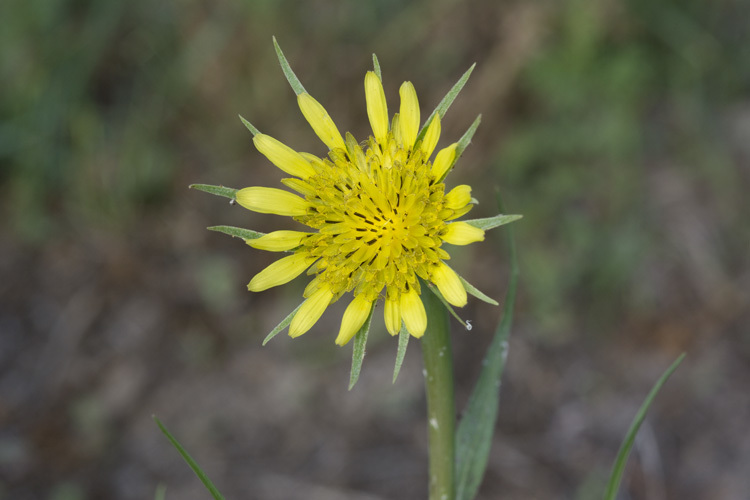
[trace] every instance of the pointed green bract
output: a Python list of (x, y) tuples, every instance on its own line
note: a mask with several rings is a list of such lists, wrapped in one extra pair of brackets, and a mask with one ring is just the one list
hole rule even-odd
[(264, 346), (273, 338), (277, 335), (287, 327), (288, 327), (295, 315), (302, 305), (301, 303), (271, 331), (266, 337), (261, 344)]
[(368, 316), (365, 322), (355, 336), (353, 343), (353, 351), (352, 364), (350, 376), (349, 391), (353, 388), (359, 377), (364, 356), (365, 356), (367, 338), (369, 331), (374, 307), (372, 307)]
[(418, 135), (418, 141), (424, 137), (425, 133), (435, 114), (438, 113), (441, 119), (444, 117), (447, 111), (462, 89), (464, 87), (477, 63), (474, 63), (462, 76), (454, 86), (449, 91), (429, 116), (423, 126)]
[(185, 461), (211, 494), (215, 500), (224, 500), (224, 498), (191, 456), (169, 432), (159, 419), (155, 416), (152, 417), (162, 432), (177, 450)]
[(266, 235), (263, 233), (247, 229), (231, 226), (223, 226), (215, 226), (207, 227), (208, 230), (213, 231), (219, 232), (235, 237), (240, 238), (244, 240), (252, 239), (256, 239)]
[(510, 261), (511, 269), (509, 286), (503, 309), (503, 315), (484, 360), (480, 374), (456, 433), (456, 500), (472, 500), (476, 495), (485, 471), (499, 406), (499, 388), (508, 353), (508, 341), (516, 293), (519, 270), (512, 228), (509, 228), (508, 236), (510, 244)]
[(462, 221), (468, 224), (486, 231), (515, 221), (521, 219), (524, 215), (513, 214), (507, 215), (501, 214), (493, 217), (469, 220)]
[(428, 282), (427, 285), (430, 289), (435, 295), (442, 303), (445, 307), (448, 312), (458, 321), (462, 324), (469, 329), (471, 329), (466, 321), (461, 318), (455, 311), (452, 305), (449, 303), (447, 301), (436, 286)]
[(482, 292), (468, 282), (463, 277), (459, 276), (459, 278), (464, 286), (467, 292), (471, 295), (487, 303), (497, 306), (499, 303)]
[(410, 336), (410, 335), (402, 321), (401, 329), (399, 333), (399, 338), (397, 355), (394, 369), (393, 378), (393, 383), (395, 383), (399, 373), (404, 360)]
[(481, 113), (475, 120), (469, 128), (459, 140), (456, 149), (454, 158), (450, 166), (439, 180), (441, 183), (451, 170), (470, 143), (473, 136), (481, 122)]
[(297, 96), (307, 92), (291, 68), (288, 62), (274, 36), (273, 41), (276, 53), (283, 72), (286, 78)]
[(377, 57), (373, 52), (373, 65), (375, 74), (376, 74), (381, 82), (382, 84), (382, 77), (380, 65)]
[(636, 435), (645, 418), (647, 411), (661, 388), (667, 380), (683, 360), (686, 354), (682, 353), (662, 375), (650, 391), (636, 415), (617, 454), (607, 486), (606, 493), (604, 497), (605, 500), (615, 500), (630, 451), (634, 443)]
[(214, 195), (226, 197), (236, 201), (236, 193), (240, 190), (219, 186), (203, 184), (190, 184), (189, 188), (209, 193)]
[(258, 129), (253, 126), (250, 122), (240, 115), (238, 115), (240, 119), (242, 122), (246, 127), (253, 135), (254, 136), (260, 133)]

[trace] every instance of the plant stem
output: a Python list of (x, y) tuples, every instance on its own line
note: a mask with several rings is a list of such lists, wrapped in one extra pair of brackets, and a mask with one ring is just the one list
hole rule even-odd
[(421, 340), (425, 371), (424, 370), (426, 392), (429, 439), (429, 500), (454, 500), (455, 490), (455, 410), (453, 376), (453, 367), (448, 314), (441, 301), (424, 285), (422, 296), (428, 319), (428, 329)]

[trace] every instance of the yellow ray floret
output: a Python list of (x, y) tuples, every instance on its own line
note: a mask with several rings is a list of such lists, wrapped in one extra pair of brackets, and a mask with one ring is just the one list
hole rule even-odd
[(461, 209), (471, 202), (471, 187), (467, 185), (459, 185), (452, 189), (445, 197), (445, 206), (450, 209), (455, 210)]
[(283, 171), (291, 175), (305, 179), (315, 174), (315, 171), (308, 161), (297, 152), (272, 137), (260, 133), (253, 136), (253, 141), (257, 149), (275, 165)]
[(440, 136), (441, 128), (440, 116), (436, 113), (426, 131), (421, 145), (421, 149), (424, 155), (424, 158), (427, 159), (431, 156), (436, 146)]
[(399, 117), (399, 122), (402, 144), (405, 149), (411, 149), (414, 145), (419, 130), (420, 114), (419, 105), (415, 89), (411, 82), (404, 82), (400, 88), (400, 95), (401, 101)]
[(447, 243), (455, 245), (468, 245), (468, 244), (484, 240), (484, 231), (465, 222), (454, 222), (447, 224), (442, 236), (442, 240)]
[(335, 341), (337, 345), (344, 346), (356, 334), (365, 322), (372, 308), (373, 302), (367, 298), (363, 293), (354, 298), (345, 311), (343, 316), (339, 333)]
[(400, 331), (402, 322), (401, 318), (400, 299), (397, 295), (396, 297), (386, 297), (384, 308), (384, 317), (386, 328), (391, 335), (397, 335)]
[(302, 240), (312, 233), (295, 231), (281, 230), (264, 235), (259, 238), (246, 240), (246, 243), (250, 246), (257, 249), (277, 252), (290, 250), (300, 246)]
[(327, 287), (321, 287), (308, 298), (300, 307), (291, 322), (289, 330), (289, 335), (294, 338), (303, 334), (309, 330), (318, 320), (330, 303), (333, 298), (333, 292)]
[(426, 312), (420, 296), (414, 288), (410, 288), (407, 292), (401, 294), (400, 305), (401, 313), (404, 324), (411, 335), (417, 338), (421, 337), (425, 332), (427, 324)]
[(255, 276), (248, 285), (248, 290), (255, 292), (262, 291), (272, 287), (287, 283), (298, 276), (303, 272), (314, 262), (315, 258), (304, 252), (300, 252), (290, 256), (282, 258), (271, 264)]
[(375, 139), (382, 145), (384, 145), (388, 135), (388, 119), (386, 99), (381, 81), (375, 73), (371, 71), (366, 74), (365, 81), (365, 91), (368, 117), (372, 128)]
[(298, 104), (304, 116), (310, 125), (321, 140), (325, 144), (331, 149), (340, 148), (345, 148), (345, 143), (338, 129), (328, 113), (321, 104), (307, 93), (303, 93), (298, 96)]
[(466, 305), (467, 301), (467, 293), (458, 275), (449, 266), (444, 263), (439, 263), (433, 270), (431, 277), (431, 281), (435, 283), (443, 297), (451, 304), (458, 307), (462, 307)]
[(442, 179), (448, 171), (452, 164), (455, 158), (456, 150), (458, 144), (454, 143), (438, 152), (434, 161), (431, 172), (434, 177), (438, 179)]
[(306, 214), (311, 206), (309, 202), (291, 193), (280, 189), (263, 187), (248, 187), (238, 191), (236, 195), (236, 201), (242, 206), (250, 210), (261, 213), (267, 213), (286, 216), (301, 216)]

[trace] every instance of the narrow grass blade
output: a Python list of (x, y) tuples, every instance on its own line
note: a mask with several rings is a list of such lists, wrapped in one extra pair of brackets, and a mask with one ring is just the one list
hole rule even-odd
[(475, 227), (485, 230), (489, 230), (499, 226), (513, 222), (522, 218), (524, 215), (507, 215), (501, 214), (496, 216), (487, 218), (468, 220), (463, 221)]
[(402, 321), (401, 331), (400, 329), (397, 355), (394, 369), (393, 378), (393, 383), (395, 383), (399, 373), (404, 360), (410, 336), (410, 335)]
[(442, 120), (451, 105), (465, 85), (477, 63), (474, 63), (462, 76), (454, 86), (449, 91), (429, 116), (419, 133), (417, 140), (421, 140), (426, 132), (427, 127), (431, 122), (437, 112)]
[(238, 115), (240, 119), (242, 122), (246, 127), (253, 135), (254, 136), (260, 133), (258, 129), (253, 126), (250, 122), (240, 115)]
[(464, 287), (469, 294), (485, 302), (495, 306), (499, 305), (499, 303), (482, 292), (468, 282), (463, 277), (459, 276), (459, 278), (464, 286)]
[(614, 463), (604, 498), (607, 500), (615, 500), (622, 478), (629, 454), (634, 443), (636, 435), (645, 418), (647, 411), (661, 388), (685, 357), (683, 352), (662, 375), (650, 391), (635, 417), (618, 452), (616, 459)]
[(451, 170), (470, 143), (472, 138), (478, 127), (481, 122), (481, 113), (475, 120), (469, 128), (459, 140), (458, 143), (455, 154), (455, 157), (452, 164), (440, 180), (442, 182)]
[(207, 227), (208, 230), (213, 231), (219, 232), (235, 237), (240, 238), (244, 240), (261, 238), (265, 233), (263, 233), (247, 229), (231, 226), (227, 226), (223, 225), (221, 226), (215, 226)]
[(155, 491), (154, 500), (165, 500), (166, 498), (166, 493), (167, 487), (163, 483), (159, 483)]
[(291, 68), (278, 43), (274, 35), (273, 42), (277, 56), (283, 72), (289, 83), (297, 95), (307, 92)]
[(382, 78), (381, 69), (377, 56), (373, 53), (373, 63), (374, 71), (382, 83)]
[(353, 342), (353, 351), (352, 364), (350, 376), (349, 391), (353, 388), (359, 377), (364, 356), (365, 356), (366, 344), (374, 308), (373, 306), (365, 322), (358, 332), (355, 336)]
[(273, 338), (279, 333), (285, 329), (289, 325), (302, 304), (300, 304), (271, 331), (266, 337), (261, 344), (264, 346)]
[(236, 200), (236, 194), (238, 190), (236, 189), (219, 186), (203, 184), (190, 184), (189, 188), (209, 193), (214, 195), (226, 197), (232, 200)]
[(508, 236), (510, 244), (510, 261), (511, 269), (509, 286), (503, 309), (503, 315), (487, 353), (478, 379), (456, 433), (456, 500), (472, 500), (476, 495), (485, 471), (499, 406), (499, 389), (508, 353), (508, 343), (515, 299), (519, 271), (513, 232), (509, 227)]
[(155, 416), (152, 417), (162, 432), (177, 450), (189, 466), (211, 494), (215, 500), (224, 500), (224, 498), (206, 475), (194, 460), (180, 444), (169, 432), (159, 419)]

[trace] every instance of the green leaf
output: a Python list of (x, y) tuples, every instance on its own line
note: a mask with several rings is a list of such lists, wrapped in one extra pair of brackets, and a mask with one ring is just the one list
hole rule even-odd
[(499, 226), (513, 222), (522, 218), (524, 215), (505, 215), (501, 214), (496, 216), (487, 218), (468, 220), (462, 221), (473, 226), (485, 230), (489, 230)]
[(211, 494), (215, 500), (224, 500), (224, 498), (206, 475), (194, 460), (180, 444), (169, 432), (159, 419), (155, 416), (152, 417), (160, 429), (180, 454), (182, 457)]
[(374, 71), (378, 77), (382, 84), (382, 77), (380, 65), (376, 55), (373, 52), (373, 63)]
[(154, 500), (165, 500), (166, 498), (166, 493), (167, 487), (163, 483), (159, 483), (156, 488), (155, 493)]
[(300, 304), (271, 331), (262, 342), (262, 345), (265, 346), (268, 342), (289, 325), (297, 312), (302, 305)]
[(208, 230), (213, 231), (219, 232), (235, 237), (240, 238), (244, 240), (252, 239), (256, 239), (262, 237), (266, 233), (263, 233), (247, 229), (231, 226), (227, 226), (223, 225), (221, 226), (212, 226), (207, 228)]
[(397, 355), (394, 370), (393, 379), (393, 383), (395, 383), (399, 373), (404, 360), (410, 336), (410, 335), (403, 322), (399, 334), (399, 338)]
[(510, 246), (510, 260), (511, 270), (508, 291), (504, 304), (502, 319), (499, 324), (482, 365), (480, 374), (456, 433), (456, 500), (472, 500), (476, 495), (485, 471), (499, 406), (499, 388), (508, 353), (508, 344), (519, 271), (513, 232), (510, 228), (508, 235)]
[(459, 140), (456, 148), (455, 157), (451, 165), (446, 172), (439, 181), (442, 182), (451, 170), (470, 143), (472, 138), (478, 127), (481, 121), (481, 113), (475, 120), (469, 128)]
[(209, 193), (214, 195), (226, 197), (232, 200), (236, 200), (236, 194), (238, 191), (237, 189), (229, 188), (221, 186), (217, 186), (204, 184), (190, 184), (189, 188)]
[(467, 292), (473, 296), (487, 303), (497, 306), (499, 303), (482, 292), (476, 288), (463, 278), (464, 277), (458, 276)]
[(647, 411), (661, 388), (685, 357), (685, 353), (682, 353), (662, 375), (647, 396), (636, 415), (617, 454), (606, 490), (605, 500), (615, 500), (630, 451), (634, 443), (636, 435), (645, 418)]
[(365, 355), (367, 338), (369, 331), (374, 308), (373, 306), (365, 322), (355, 336), (353, 342), (353, 351), (352, 364), (350, 376), (349, 391), (353, 388), (359, 377), (363, 360)]
[(438, 113), (441, 119), (443, 119), (451, 105), (467, 82), (476, 64), (475, 62), (462, 76), (454, 86), (449, 91), (440, 102), (433, 112), (428, 117), (418, 135), (417, 141), (421, 140), (426, 132), (428, 126), (431, 122), (435, 114)]
[(258, 129), (253, 126), (250, 122), (240, 115), (238, 115), (243, 124), (244, 124), (253, 135), (254, 136), (260, 133)]
[(278, 59), (286, 78), (293, 89), (296, 95), (299, 95), (307, 92), (291, 68), (288, 62), (274, 36), (273, 38), (273, 42)]

